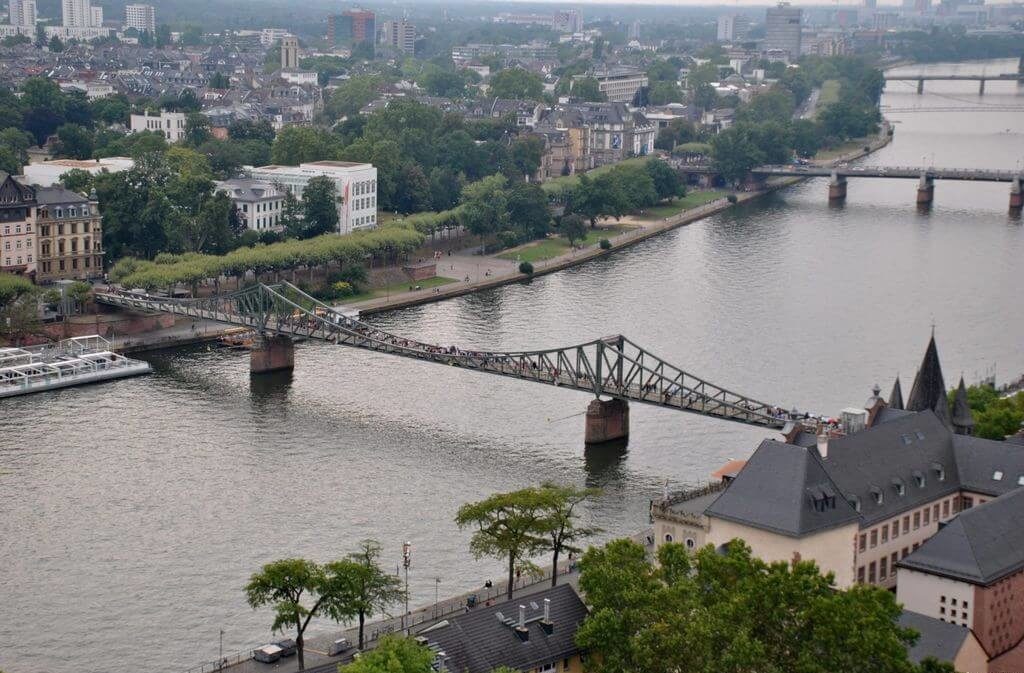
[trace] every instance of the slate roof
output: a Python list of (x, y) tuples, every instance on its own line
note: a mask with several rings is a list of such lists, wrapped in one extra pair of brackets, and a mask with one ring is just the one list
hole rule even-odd
[(898, 566), (947, 577), (983, 586), (989, 585), (1008, 575), (1024, 568), (1024, 527), (1019, 524), (1024, 515), (1024, 489), (1017, 490), (962, 512), (914, 551), (899, 562)]
[(827, 456), (822, 462), (846, 498), (859, 500), (864, 525), (869, 525), (959, 491), (960, 482), (952, 448), (952, 434), (931, 410), (904, 416), (872, 427), (852, 435), (830, 439)]
[(858, 514), (843, 496), (824, 468), (816, 450), (771, 440), (764, 440), (726, 490), (705, 510), (708, 515), (794, 537), (798, 537), (859, 520)]
[(950, 422), (946, 389), (933, 334), (929, 342), (921, 365), (916, 375), (906, 406), (907, 410), (918, 411), (933, 410), (948, 427)]
[(36, 200), (41, 205), (66, 204), (88, 203), (89, 199), (76, 192), (67, 189), (61, 186), (50, 186), (36, 188)]
[[(431, 646), (444, 652), (447, 657), (447, 670), (459, 673), (488, 673), (501, 666), (507, 666), (515, 670), (528, 671), (548, 663), (558, 662), (579, 652), (574, 640), (578, 626), (587, 615), (587, 609), (571, 585), (560, 585), (546, 591), (490, 606), (479, 606), (466, 613), (449, 619), (422, 632)], [(514, 623), (510, 627), (497, 616), (517, 621), (519, 605), (526, 605), (526, 624), (529, 634), (528, 640), (524, 641), (515, 634)], [(550, 599), (550, 621), (554, 627), (550, 635), (543, 630), (539, 621), (543, 614), (543, 598)]]
[[(996, 497), (1024, 486), (1024, 453), (1017, 444), (985, 439), (971, 436), (953, 435), (954, 456), (958, 466), (959, 477), (964, 490)], [(999, 480), (994, 478), (1001, 472)]]
[(952, 663), (969, 634), (969, 628), (943, 621), (918, 613), (904, 610), (898, 619), (899, 626), (913, 629), (921, 635), (914, 645), (908, 648), (908, 654), (911, 661), (919, 664), (925, 657), (933, 657), (939, 660)]

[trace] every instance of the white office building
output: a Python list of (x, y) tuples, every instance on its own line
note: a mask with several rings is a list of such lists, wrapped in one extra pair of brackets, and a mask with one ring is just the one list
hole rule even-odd
[(607, 69), (594, 71), (589, 75), (575, 76), (573, 80), (591, 77), (597, 80), (600, 91), (605, 94), (608, 102), (619, 102), (631, 104), (641, 88), (648, 86), (649, 80), (645, 72), (636, 68), (624, 66), (618, 66)]
[(36, 0), (9, 0), (9, 22), (11, 26), (26, 27), (34, 27), (37, 20)]
[(233, 179), (216, 183), (216, 190), (226, 193), (236, 207), (238, 216), (247, 228), (258, 232), (273, 231), (280, 231), (284, 228), (280, 221), (286, 193), (273, 183), (261, 180), (245, 179)]
[(134, 165), (133, 159), (126, 157), (109, 157), (95, 160), (57, 159), (27, 164), (23, 170), (26, 183), (46, 187), (59, 183), (61, 175), (75, 169), (82, 170), (94, 175), (104, 172), (115, 173), (131, 169)]
[(377, 170), (372, 164), (335, 161), (320, 161), (301, 164), (297, 167), (274, 165), (246, 168), (252, 180), (277, 185), (291, 192), (296, 198), (301, 200), (303, 191), (311, 178), (326, 175), (334, 181), (338, 197), (339, 233), (344, 234), (359, 230), (371, 229), (377, 227)]
[(135, 133), (143, 131), (154, 131), (162, 133), (169, 142), (178, 142), (185, 136), (186, 128), (186, 113), (161, 111), (159, 115), (137, 114), (130, 114), (130, 132)]
[(402, 19), (401, 21), (386, 21), (383, 25), (381, 44), (389, 45), (405, 54), (413, 54), (415, 51), (416, 32), (415, 25)]
[(155, 10), (152, 5), (140, 4), (129, 4), (125, 6), (125, 14), (124, 29), (133, 28), (141, 32), (145, 31), (154, 36), (156, 29)]
[(277, 43), (277, 42), (290, 35), (289, 31), (283, 28), (264, 28), (260, 30), (260, 42), (263, 47), (271, 46)]

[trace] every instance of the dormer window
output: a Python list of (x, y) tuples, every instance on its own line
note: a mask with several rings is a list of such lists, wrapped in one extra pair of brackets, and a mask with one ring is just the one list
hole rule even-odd
[(893, 477), (891, 482), (895, 489), (897, 494), (901, 497), (905, 495), (905, 485), (901, 478)]
[(854, 495), (852, 496), (848, 496), (848, 502), (857, 512), (861, 512), (861, 501), (859, 497)]
[(876, 503), (879, 505), (883, 504), (884, 498), (883, 492), (881, 488), (875, 487), (871, 487), (871, 491), (872, 497)]
[(931, 469), (936, 473), (936, 477), (938, 481), (943, 482), (945, 479), (945, 471), (943, 465), (939, 463), (931, 463)]
[(919, 471), (915, 470), (912, 475), (916, 484), (919, 488), (923, 488), (925, 485), (925, 478), (923, 474)]

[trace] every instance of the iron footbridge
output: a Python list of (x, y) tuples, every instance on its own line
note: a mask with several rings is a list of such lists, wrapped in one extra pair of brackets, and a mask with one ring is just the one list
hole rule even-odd
[(96, 293), (97, 302), (132, 310), (162, 312), (247, 327), (263, 334), (323, 340), (330, 343), (527, 381), (577, 390), (600, 396), (649, 404), (755, 426), (782, 429), (790, 418), (782, 409), (730, 391), (695, 376), (659, 358), (620, 334), (570, 346), (544, 350), (499, 352), (467, 350), (453, 346), (439, 346), (395, 335), (343, 314), (287, 282), (270, 285), (259, 283), (232, 293), (197, 299), (172, 299), (127, 292)]

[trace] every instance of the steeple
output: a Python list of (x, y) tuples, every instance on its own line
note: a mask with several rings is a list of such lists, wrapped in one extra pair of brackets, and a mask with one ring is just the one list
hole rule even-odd
[(947, 426), (951, 425), (946, 391), (935, 340), (933, 334), (930, 340), (921, 365), (916, 375), (906, 406), (907, 410), (916, 411), (933, 410), (936, 414)]
[(892, 409), (903, 410), (904, 408), (904, 404), (900, 381), (898, 374), (888, 400), (888, 407)]
[(972, 414), (969, 406), (967, 393), (963, 377), (961, 376), (955, 396), (953, 405), (952, 420), (953, 429), (956, 434), (965, 435), (973, 435), (974, 423)]

